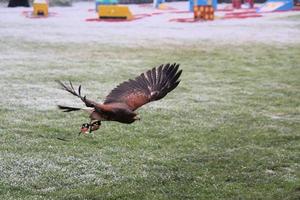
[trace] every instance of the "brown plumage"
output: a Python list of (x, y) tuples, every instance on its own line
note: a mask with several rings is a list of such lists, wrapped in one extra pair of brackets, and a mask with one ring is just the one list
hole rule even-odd
[(91, 121), (89, 124), (90, 132), (98, 129), (101, 126), (93, 126), (94, 122), (107, 121), (115, 121), (129, 124), (140, 119), (134, 111), (145, 104), (154, 101), (161, 99), (167, 95), (171, 91), (177, 87), (180, 82), (179, 78), (182, 72), (179, 68), (179, 64), (171, 64), (161, 65), (146, 72), (140, 75), (134, 79), (130, 79), (120, 84), (109, 93), (103, 104), (87, 99), (86, 96), (81, 96), (81, 84), (76, 92), (71, 82), (67, 85), (60, 81), (58, 82), (63, 88), (65, 90), (82, 100), (88, 108), (83, 108), (85, 109), (71, 107), (58, 105), (59, 108), (66, 112), (85, 110), (89, 112)]

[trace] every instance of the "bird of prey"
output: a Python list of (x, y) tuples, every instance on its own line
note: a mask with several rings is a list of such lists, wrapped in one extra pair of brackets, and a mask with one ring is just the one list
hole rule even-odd
[(101, 125), (101, 121), (115, 121), (128, 124), (141, 119), (135, 111), (135, 110), (147, 103), (161, 99), (167, 95), (171, 91), (177, 87), (180, 82), (179, 78), (182, 72), (179, 68), (179, 64), (173, 63), (175, 64), (169, 64), (161, 65), (141, 74), (134, 79), (130, 79), (120, 84), (110, 92), (103, 102), (105, 103), (98, 103), (89, 99), (85, 96), (81, 96), (81, 84), (76, 92), (70, 80), (68, 85), (60, 81), (56, 81), (63, 87), (61, 88), (79, 98), (83, 101), (87, 108), (81, 108), (58, 105), (58, 108), (66, 112), (85, 110), (90, 114), (90, 122), (82, 125), (80, 133), (90, 133), (98, 129)]

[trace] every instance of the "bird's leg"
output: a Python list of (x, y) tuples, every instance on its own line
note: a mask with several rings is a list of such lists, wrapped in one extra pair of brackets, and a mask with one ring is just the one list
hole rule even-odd
[(91, 118), (89, 125), (89, 133), (93, 132), (92, 131), (92, 124), (93, 120)]

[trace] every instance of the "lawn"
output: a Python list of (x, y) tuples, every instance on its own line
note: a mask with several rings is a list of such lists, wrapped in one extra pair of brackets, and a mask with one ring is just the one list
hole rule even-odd
[[(259, 44), (231, 45), (203, 42), (199, 45), (194, 44), (159, 46), (134, 46), (100, 45), (76, 43), (38, 43), (0, 38), (0, 70), (1, 77), (0, 82), (2, 95), (0, 102), (0, 199), (163, 199), (300, 199), (300, 67), (300, 45), (273, 45)], [(90, 98), (100, 101), (120, 82), (132, 78), (150, 68), (168, 62), (179, 62), (183, 71), (181, 84), (161, 101), (150, 103), (138, 110), (142, 120), (130, 125), (126, 125), (113, 122), (104, 122), (94, 137), (77, 135), (81, 124), (88, 121), (86, 113), (62, 113), (56, 108), (56, 104), (72, 105), (82, 105), (80, 101), (60, 89), (55, 80), (72, 80), (75, 85), (82, 84), (82, 92)], [(69, 141), (60, 141), (57, 137), (65, 138)]]

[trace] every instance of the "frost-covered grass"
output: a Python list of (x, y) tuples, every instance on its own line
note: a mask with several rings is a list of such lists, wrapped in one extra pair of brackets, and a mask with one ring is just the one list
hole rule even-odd
[(299, 20), (300, 19), (300, 15), (298, 14), (296, 15), (295, 15), (287, 17), (285, 18), (292, 20)]
[[(298, 199), (300, 195), (300, 91), (300, 46), (283, 45), (271, 46), (255, 44), (230, 46), (206, 42), (199, 44), (174, 45), (157, 47), (134, 46), (130, 47), (74, 43), (37, 43), (8, 39), (0, 39), (0, 76), (1, 95), (0, 106), (0, 199)], [(77, 99), (60, 90), (55, 80), (72, 80), (76, 85), (83, 84), (83, 92), (89, 97), (100, 101), (118, 83), (139, 74), (152, 67), (166, 62), (180, 62), (183, 70), (182, 82), (177, 89), (162, 100), (148, 105), (139, 110), (142, 120), (131, 125), (106, 122), (94, 137), (77, 137), (80, 125), (88, 120), (84, 113), (62, 113), (56, 109), (55, 104), (82, 105)], [(69, 138), (68, 142), (60, 141), (56, 137)]]

